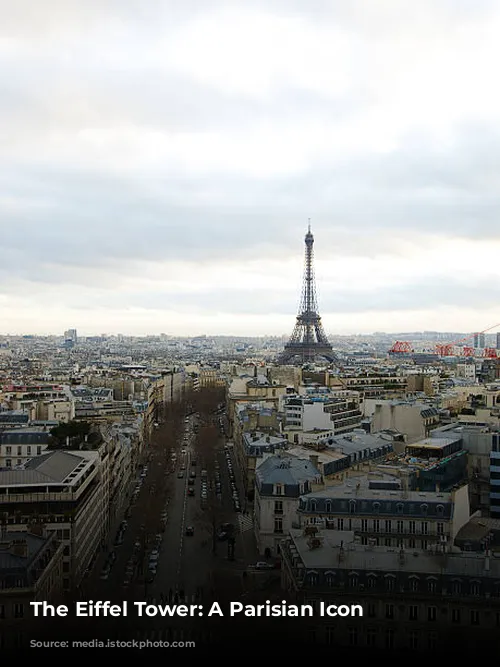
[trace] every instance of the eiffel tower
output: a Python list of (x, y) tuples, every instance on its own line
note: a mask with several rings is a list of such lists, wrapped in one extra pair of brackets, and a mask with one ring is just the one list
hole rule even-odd
[(309, 224), (307, 233), (305, 237), (305, 264), (302, 295), (298, 314), (294, 330), (289, 341), (278, 358), (278, 363), (283, 364), (296, 362), (301, 364), (311, 362), (318, 358), (323, 358), (330, 362), (336, 361), (336, 357), (324, 331), (319, 313), (317, 304), (313, 262), (313, 250), (314, 238)]

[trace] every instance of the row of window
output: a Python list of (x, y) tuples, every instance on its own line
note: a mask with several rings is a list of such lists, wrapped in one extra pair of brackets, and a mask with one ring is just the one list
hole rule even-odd
[[(381, 586), (381, 581), (383, 581), (383, 588), (388, 592), (394, 592), (396, 589), (396, 579), (395, 575), (387, 574), (381, 577), (374, 574), (370, 574), (361, 581), (359, 574), (351, 574), (347, 580), (349, 588), (358, 589), (365, 586), (369, 589), (375, 589)], [(481, 582), (477, 581), (465, 582), (456, 579), (451, 582), (451, 595), (460, 595), (481, 596)], [(424, 582), (416, 576), (410, 576), (408, 580), (408, 584), (407, 588), (402, 590), (408, 590), (415, 593), (422, 592), (436, 593), (438, 588), (436, 579), (431, 577)], [(325, 584), (329, 587), (338, 587), (342, 583), (336, 573), (330, 572), (325, 575), (324, 580)], [(310, 572), (306, 574), (306, 583), (311, 586), (316, 586), (320, 583), (319, 575), (315, 572)], [(493, 587), (492, 593), (494, 597), (500, 597), (500, 580)]]
[[(37, 455), (41, 455), (42, 451), (42, 446), (27, 446), (27, 450), (26, 455), (28, 456), (35, 455), (35, 450)], [(5, 456), (9, 456), (13, 454), (13, 446), (5, 446)], [(17, 456), (23, 456), (23, 446), (18, 444), (17, 449)]]
[[(362, 643), (367, 647), (391, 649), (395, 648), (396, 644), (396, 636), (393, 628), (389, 628), (379, 634), (378, 628), (367, 628), (363, 633), (358, 627), (348, 627), (348, 644), (351, 646), (358, 646)], [(431, 632), (424, 634), (414, 630), (408, 631), (406, 646), (413, 650), (423, 649), (432, 650), (438, 648), (438, 636), (436, 632)], [(326, 628), (326, 644), (337, 644), (338, 634), (338, 628), (330, 626)], [(315, 628), (310, 631), (310, 642), (317, 642), (317, 629)], [(401, 636), (400, 634), (397, 641), (401, 642)]]
[[(348, 504), (350, 514), (356, 514), (358, 511), (358, 506), (364, 512), (371, 510), (374, 513), (379, 513), (382, 509), (382, 503), (378, 501), (371, 503), (367, 501), (358, 501), (351, 499)], [(300, 508), (304, 511), (313, 512), (318, 512), (318, 500), (311, 499), (303, 503)], [(327, 499), (320, 510), (321, 512), (332, 513), (333, 501)], [(421, 503), (418, 508), (422, 515), (427, 515), (430, 506), (426, 503)], [(436, 515), (443, 516), (445, 512), (445, 506), (439, 503), (436, 507)], [(403, 514), (405, 507), (404, 503), (396, 503), (396, 513)], [(386, 502), (384, 510), (392, 513), (392, 502)], [(417, 512), (417, 506), (412, 503), (409, 506), (409, 513)], [(340, 508), (347, 509), (347, 501), (340, 501)]]
[[(402, 534), (415, 534), (428, 535), (433, 533), (435, 528), (435, 534), (440, 535), (445, 535), (445, 525), (443, 522), (413, 521), (415, 520), (408, 521), (398, 520), (394, 522), (390, 520), (347, 519), (331, 517), (320, 518), (318, 517), (310, 517), (307, 522), (312, 525), (325, 523), (326, 528), (330, 529), (345, 530), (355, 530), (359, 528), (361, 532), (374, 533), (392, 533), (395, 527), (395, 532)], [(275, 514), (282, 513), (277, 511), (275, 505)]]
[[(411, 605), (401, 608), (398, 604), (398, 609), (399, 613), (396, 613), (396, 606), (391, 603), (387, 603), (381, 610), (382, 613), (377, 614), (377, 605), (371, 603), (365, 606), (366, 614), (366, 618), (375, 619), (422, 622), (434, 623), (440, 620), (440, 615), (436, 606), (428, 606), (424, 608), (415, 605)], [(482, 615), (480, 611), (471, 609), (451, 608), (447, 610), (447, 616), (451, 625), (464, 625), (477, 626), (481, 625), (481, 619)], [(493, 620), (496, 627), (500, 628), (500, 612), (496, 612)], [(306, 604), (310, 604), (316, 612), (318, 600), (308, 600)], [(490, 621), (491, 615), (487, 612), (488, 618), (488, 625), (491, 625)]]

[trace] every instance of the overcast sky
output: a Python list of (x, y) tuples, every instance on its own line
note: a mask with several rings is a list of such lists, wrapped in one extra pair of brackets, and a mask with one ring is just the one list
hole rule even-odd
[(483, 0), (240, 0), (224, 3), (208, 0), (0, 0), (0, 333), (58, 333), (73, 327), (83, 334), (106, 333), (233, 334), (290, 334), (294, 324), (302, 281), (304, 238), (309, 217), (314, 235), (319, 307), (326, 331), (338, 334), (421, 330), (480, 331), (500, 321), (500, 94), (498, 84), (500, 4)]

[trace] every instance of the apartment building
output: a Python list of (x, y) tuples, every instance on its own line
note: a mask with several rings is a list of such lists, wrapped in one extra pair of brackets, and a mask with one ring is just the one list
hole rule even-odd
[(394, 476), (380, 473), (376, 476), (358, 476), (337, 485), (328, 486), (323, 490), (300, 497), (297, 515), (300, 526), (311, 526), (353, 532), (360, 538), (362, 544), (392, 547), (397, 547), (403, 544), (405, 548), (426, 550), (436, 545), (452, 545), (459, 530), (471, 518), (467, 484), (448, 492), (420, 492), (408, 490), (406, 481)]
[(278, 555), (280, 551), (280, 543), (296, 521), (296, 512), (300, 496), (314, 489), (323, 488), (323, 481), (320, 471), (307, 459), (298, 459), (284, 454), (269, 457), (260, 464), (255, 473), (254, 529), (259, 552), (269, 555)]
[(494, 518), (500, 518), (500, 433), (492, 433), (492, 446), (490, 454), (490, 516)]
[(390, 429), (405, 434), (407, 442), (412, 442), (427, 437), (431, 430), (435, 429), (440, 423), (439, 410), (431, 405), (417, 401), (374, 401), (369, 403), (365, 400), (365, 416), (371, 416), (371, 433)]
[(23, 646), (26, 623), (32, 616), (30, 602), (45, 601), (51, 604), (56, 604), (62, 600), (63, 564), (63, 545), (57, 540), (54, 532), (38, 531), (39, 526), (33, 526), (33, 531), (12, 531), (4, 523), (0, 527), (0, 650)]
[(339, 397), (330, 396), (327, 392), (323, 393), (310, 391), (306, 396), (294, 395), (285, 395), (282, 400), (283, 424), (283, 432), (288, 433), (291, 439), (295, 431), (307, 432), (318, 429), (331, 431), (335, 435), (351, 431), (360, 426), (363, 415), (359, 406), (359, 396), (354, 392), (346, 392), (346, 396)]
[(0, 516), (5, 516), (9, 530), (27, 530), (34, 521), (43, 525), (47, 531), (55, 533), (58, 540), (63, 544), (62, 582), (65, 592), (79, 584), (86, 569), (105, 538), (108, 521), (109, 500), (105, 491), (109, 483), (109, 476), (106, 453), (103, 447), (101, 451), (84, 451), (72, 452), (57, 450), (37, 457), (27, 462), (22, 470), (0, 471)]
[(235, 439), (235, 443), (234, 452), (239, 464), (239, 468), (242, 473), (244, 486), (246, 495), (251, 499), (254, 491), (256, 469), (267, 457), (271, 456), (279, 450), (286, 448), (287, 442), (285, 438), (281, 435), (273, 436), (263, 432), (254, 431), (242, 433), (241, 438)]
[(13, 428), (7, 429), (0, 433), (0, 468), (13, 468), (24, 465), (31, 458), (42, 455), (47, 449), (50, 439), (50, 434), (47, 429), (32, 427), (30, 428)]
[(312, 643), (343, 647), (424, 652), (435, 656), (438, 649), (448, 656), (454, 650), (481, 649), (498, 648), (498, 633), (500, 629), (500, 558), (485, 554), (444, 552), (438, 549), (427, 554), (404, 549), (359, 545), (353, 532), (291, 530), (289, 537), (281, 544), (281, 570), (283, 595), (296, 604), (310, 604), (318, 610), (321, 602), (327, 604), (362, 605), (364, 616), (338, 619), (317, 616), (304, 620), (297, 632), (302, 631)]

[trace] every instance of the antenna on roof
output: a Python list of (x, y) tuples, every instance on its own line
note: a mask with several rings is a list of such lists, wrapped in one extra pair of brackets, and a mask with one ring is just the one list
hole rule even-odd
[(311, 230), (311, 225), (310, 220), (312, 219), (308, 218), (308, 231), (310, 234)]

